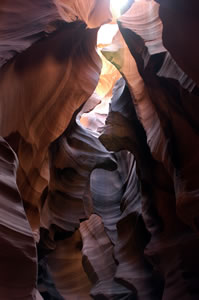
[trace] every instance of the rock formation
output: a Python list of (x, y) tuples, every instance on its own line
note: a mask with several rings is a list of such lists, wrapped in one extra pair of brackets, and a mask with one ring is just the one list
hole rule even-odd
[[(0, 210), (0, 300), (22, 299), (27, 300), (92, 300), (198, 300), (199, 262), (198, 253), (199, 249), (198, 226), (199, 165), (198, 154), (199, 147), (198, 96), (199, 75), (198, 54), (199, 42), (197, 37), (199, 5), (196, 0), (185, 1), (181, 0), (146, 0), (130, 1), (126, 4), (123, 15), (116, 22), (110, 13), (110, 0), (47, 0), (43, 1), (5, 0), (0, 5), (0, 181), (1, 185)], [(103, 36), (111, 25), (115, 36), (105, 39)], [(97, 40), (99, 27), (110, 22), (101, 33), (102, 41)]]

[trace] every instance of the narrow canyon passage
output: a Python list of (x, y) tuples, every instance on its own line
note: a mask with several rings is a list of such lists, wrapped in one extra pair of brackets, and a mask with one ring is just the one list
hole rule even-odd
[(198, 234), (199, 196), (199, 124), (198, 120), (199, 102), (198, 36), (199, 22), (198, 18), (199, 6), (195, 0), (175, 0), (107, 0), (3, 0), (0, 5), (0, 211), (0, 300), (90, 300), (199, 300), (199, 238)]

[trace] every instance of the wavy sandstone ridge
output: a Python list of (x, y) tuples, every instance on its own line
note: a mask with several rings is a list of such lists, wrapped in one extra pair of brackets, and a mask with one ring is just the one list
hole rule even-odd
[(147, 0), (129, 1), (123, 9), (123, 15), (117, 20), (111, 16), (109, 0), (15, 0), (4, 0), (0, 5), (0, 196), (0, 299), (49, 300), (198, 300), (199, 261), (198, 256), (199, 245), (198, 230), (199, 161), (198, 156), (199, 143), (198, 104), (198, 42), (197, 35), (199, 7), (195, 0), (186, 1), (182, 0)]

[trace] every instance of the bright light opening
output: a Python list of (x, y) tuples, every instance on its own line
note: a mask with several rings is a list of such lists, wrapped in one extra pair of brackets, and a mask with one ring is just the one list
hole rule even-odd
[(112, 10), (113, 17), (118, 18), (121, 14), (122, 7), (123, 9), (125, 6), (128, 2), (128, 0), (110, 0), (111, 12)]

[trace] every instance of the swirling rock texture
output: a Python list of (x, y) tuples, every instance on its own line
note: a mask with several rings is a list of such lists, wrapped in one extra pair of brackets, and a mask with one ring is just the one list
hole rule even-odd
[[(189, 253), (189, 243), (197, 253), (198, 246), (197, 227), (196, 223), (197, 217), (197, 170), (197, 155), (198, 143), (197, 124), (193, 112), (190, 117), (190, 111), (193, 106), (192, 101), (198, 101), (194, 91), (195, 86), (193, 81), (189, 80), (192, 88), (188, 90), (180, 78), (189, 78), (177, 67), (182, 75), (178, 78), (164, 74), (164, 64), (169, 54), (154, 52), (152, 50), (151, 39), (154, 44), (158, 43), (160, 35), (155, 31), (152, 40), (150, 31), (149, 37), (142, 33), (145, 24), (135, 22), (129, 23), (129, 11), (127, 15), (120, 19), (120, 29), (135, 60), (146, 90), (147, 101), (152, 102), (151, 109), (155, 111), (157, 120), (160, 126), (159, 137), (162, 136), (159, 141), (155, 140), (150, 141), (149, 132), (146, 131), (151, 153), (146, 154), (141, 158), (142, 149), (135, 145), (130, 146), (134, 137), (127, 121), (119, 115), (111, 113), (107, 120), (107, 128), (101, 138), (104, 144), (111, 150), (116, 143), (119, 150), (129, 134), (129, 140), (128, 145), (131, 152), (136, 155), (142, 188), (143, 204), (143, 216), (147, 227), (151, 234), (151, 239), (145, 250), (145, 254), (149, 256), (154, 266), (163, 275), (164, 283), (163, 299), (197, 299), (198, 293), (196, 284), (198, 277), (195, 271), (195, 266), (199, 263), (191, 257), (192, 249)], [(142, 16), (142, 6), (148, 6), (152, 23), (154, 11), (158, 12), (155, 3), (142, 1), (131, 8), (134, 16)], [(127, 74), (127, 80), (133, 97), (135, 88)], [(182, 132), (189, 134), (190, 142), (194, 150), (187, 146), (187, 138)], [(136, 98), (133, 103), (138, 106), (137, 110), (143, 110)], [(152, 207), (147, 212), (146, 207), (153, 200)], [(147, 124), (141, 117), (140, 119), (146, 130)], [(153, 23), (156, 30), (155, 21), (158, 17), (157, 13)], [(150, 11), (153, 5), (154, 7), (152, 17)], [(176, 69), (176, 62), (171, 69)], [(140, 140), (137, 135), (136, 144)], [(172, 59), (169, 64), (174, 64)], [(157, 228), (153, 226), (160, 224)], [(149, 184), (152, 178), (153, 183)]]
[[(48, 187), (48, 194), (41, 212), (41, 226), (49, 230), (52, 224), (67, 232), (73, 232), (80, 226), (79, 222), (89, 217), (93, 211), (93, 207), (90, 189), (90, 175), (93, 170), (97, 168), (103, 168), (109, 170), (114, 170), (117, 166), (114, 156), (106, 150), (97, 137), (96, 133), (88, 130), (81, 125), (80, 118), (85, 109), (84, 107), (83, 109), (70, 124), (66, 131), (59, 139), (52, 143), (49, 149), (49, 155), (51, 164), (50, 171), (50, 179)], [(87, 102), (86, 109), (90, 109), (93, 107)], [(88, 100), (92, 104), (93, 97)]]
[(0, 300), (20, 299), (85, 300), (89, 299), (134, 300), (199, 300), (198, 215), (198, 150), (199, 146), (198, 129), (198, 86), (199, 82), (198, 59), (198, 41), (195, 33), (198, 27), (198, 1), (145, 0), (131, 1), (126, 5), (127, 12), (122, 15), (114, 26), (115, 37), (101, 43), (96, 52), (98, 28), (111, 20), (110, 0), (47, 0), (43, 1), (5, 0), (0, 3), (0, 136), (0, 246)]
[[(38, 230), (39, 224), (39, 199), (43, 190), (47, 184), (49, 176), (48, 167), (48, 147), (50, 143), (62, 134), (67, 127), (74, 112), (80, 105), (86, 101), (93, 92), (97, 84), (101, 66), (101, 63), (95, 49), (96, 45), (97, 29), (88, 29), (83, 21), (88, 21), (88, 26), (98, 26), (108, 19), (108, 13), (102, 18), (99, 25), (95, 17), (96, 24), (90, 23), (91, 12), (89, 18), (84, 15), (79, 17), (79, 20), (74, 23), (68, 23), (62, 22), (58, 29), (48, 37), (42, 39), (18, 55), (9, 63), (3, 66), (0, 76), (1, 92), (1, 110), (5, 114), (1, 118), (1, 135), (5, 137), (17, 132), (19, 136), (17, 153), (19, 158), (18, 183), (25, 206), (29, 220), (34, 231)], [(67, 3), (57, 1), (56, 4), (59, 9), (56, 13), (61, 10), (60, 14), (64, 17), (69, 12), (67, 21), (73, 21), (75, 15), (81, 10), (80, 3), (83, 7), (82, 1), (78, 1), (74, 4), (71, 0), (72, 9)], [(34, 28), (38, 18), (49, 25), (43, 16), (42, 11), (38, 12), (40, 7), (36, 7), (37, 11), (33, 10), (33, 20), (24, 18), (24, 26)], [(13, 32), (13, 27), (16, 20), (14, 19), (8, 26), (6, 38), (10, 40), (4, 42), (9, 45), (2, 50), (10, 55), (10, 43), (12, 46)], [(1, 5), (5, 21), (10, 13), (15, 16), (19, 9), (16, 4), (15, 12), (9, 10), (10, 4), (8, 0), (8, 6)], [(33, 33), (29, 29), (28, 33), (25, 32), (17, 43), (22, 43), (28, 40)], [(88, 1), (89, 7), (94, 15), (96, 12), (93, 1)], [(28, 4), (21, 3), (22, 8), (27, 9), (30, 14), (31, 8)], [(14, 43), (13, 50), (18, 50)], [(61, 18), (54, 17), (55, 22)], [(103, 9), (105, 4), (102, 3), (100, 7)], [(12, 85), (12, 89), (9, 88), (11, 79)], [(50, 10), (51, 5), (47, 4)], [(50, 13), (44, 10), (45, 14)], [(38, 88), (42, 85), (42, 89)]]
[[(123, 212), (117, 225), (118, 235), (118, 244), (115, 245), (115, 256), (119, 263), (118, 269), (116, 275), (123, 283), (129, 285), (137, 291), (137, 296), (141, 299), (159, 299), (161, 291), (157, 285), (161, 285), (161, 281), (155, 280), (156, 276), (155, 273), (144, 257), (144, 248), (146, 245), (149, 237), (142, 220), (141, 210), (148, 228), (153, 232), (158, 231), (159, 221), (155, 210), (151, 201), (150, 197), (153, 192), (149, 181), (152, 177), (152, 170), (153, 160), (150, 154), (146, 141), (146, 136), (142, 127), (137, 118), (136, 114), (128, 88), (123, 85), (121, 97), (112, 99), (111, 109), (106, 122), (107, 123), (104, 131), (100, 138), (103, 144), (110, 150), (119, 151), (123, 149), (127, 149), (134, 154), (137, 165), (138, 172), (142, 188), (142, 194), (139, 187), (136, 172), (135, 161), (130, 169), (130, 178), (122, 198), (122, 204)], [(143, 192), (148, 189), (149, 195)], [(141, 194), (142, 195), (142, 209), (141, 207)], [(147, 197), (146, 201), (144, 197)]]
[(18, 162), (16, 155), (6, 141), (2, 137), (0, 140), (0, 166), (1, 170), (0, 175), (1, 197), (0, 217), (0, 245), (1, 249), (0, 254), (0, 263), (1, 267), (0, 276), (0, 294), (2, 299), (41, 299), (36, 290), (36, 248), (34, 242), (33, 235), (24, 210), (23, 205), (16, 182), (16, 174)]
[(100, 217), (96, 215), (92, 215), (89, 220), (81, 224), (80, 228), (81, 236), (82, 234), (83, 247), (82, 251), (83, 255), (83, 263), (84, 267), (87, 272), (89, 271), (88, 275), (94, 287), (91, 290), (91, 296), (95, 299), (134, 299), (134, 293), (124, 286), (116, 282), (114, 278), (115, 272), (117, 267), (113, 257), (113, 246), (104, 229), (102, 221)]

